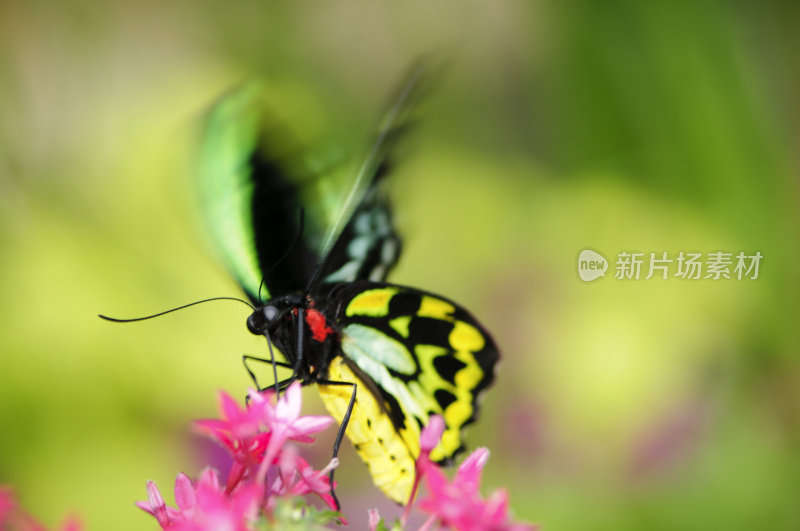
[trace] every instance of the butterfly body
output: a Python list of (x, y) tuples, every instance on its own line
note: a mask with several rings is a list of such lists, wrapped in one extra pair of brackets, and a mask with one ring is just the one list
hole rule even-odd
[(432, 460), (447, 462), (463, 447), (462, 428), (476, 419), (479, 396), (492, 382), (499, 352), (490, 335), (469, 312), (450, 300), (430, 292), (385, 282), (399, 256), (401, 241), (393, 226), (392, 212), (382, 184), (390, 168), (395, 142), (407, 123), (419, 75), (419, 68), (405, 85), (381, 123), (376, 138), (348, 187), (336, 186), (336, 179), (326, 179), (286, 154), (302, 152), (301, 148), (288, 148), (272, 112), (266, 111), (259, 87), (246, 86), (221, 101), (210, 114), (201, 174), (201, 187), (209, 228), (226, 264), (256, 306), (246, 323), (251, 333), (266, 337), (271, 350), (278, 349), (293, 372), (290, 379), (317, 385), (325, 406), (334, 417), (347, 425), (346, 434), (367, 466), (377, 487), (398, 503), (407, 503), (414, 480), (414, 463), (419, 454), (419, 433), (432, 415), (442, 415), (446, 426), (441, 442), (431, 453)]
[(247, 319), (247, 327), (252, 334), (268, 337), (272, 343), (285, 357), (289, 366), (293, 369), (292, 379), (297, 379), (305, 383), (315, 383), (328, 380), (327, 369), (333, 356), (340, 352), (341, 333), (335, 321), (328, 317), (333, 314), (331, 308), (318, 309), (318, 302), (314, 297), (292, 294), (271, 300), (256, 308)]

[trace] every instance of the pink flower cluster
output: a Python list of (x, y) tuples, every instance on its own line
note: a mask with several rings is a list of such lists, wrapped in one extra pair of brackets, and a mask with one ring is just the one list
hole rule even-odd
[[(322, 470), (315, 470), (298, 455), (297, 447), (288, 442), (313, 442), (312, 435), (329, 426), (333, 420), (329, 417), (300, 416), (301, 398), (300, 384), (294, 382), (276, 402), (274, 391), (250, 392), (248, 406), (243, 409), (227, 394), (220, 393), (221, 420), (199, 420), (195, 426), (224, 446), (233, 457), (234, 463), (223, 485), (216, 471), (207, 467), (196, 482), (180, 473), (175, 482), (176, 507), (167, 506), (154, 482), (147, 483), (148, 500), (136, 503), (139, 507), (154, 516), (162, 528), (183, 531), (223, 530), (246, 531), (258, 528), (265, 519), (274, 522), (281, 501), (290, 503), (307, 494), (317, 495), (334, 511), (339, 509), (332, 495), (328, 474), (337, 464), (335, 458)], [(500, 489), (484, 500), (479, 493), (481, 473), (489, 454), (487, 449), (479, 448), (462, 463), (451, 482), (430, 458), (430, 453), (439, 442), (444, 429), (442, 417), (434, 416), (423, 430), (420, 439), (421, 453), (416, 464), (416, 479), (411, 498), (400, 520), (391, 529), (403, 529), (413, 508), (430, 515), (419, 530), (448, 529), (463, 531), (533, 531), (536, 526), (511, 522), (508, 511), (508, 494)], [(376, 511), (369, 511), (368, 522), (371, 531), (385, 530), (386, 526)], [(347, 523), (334, 512), (312, 523)], [(415, 502), (420, 483), (424, 485), (425, 495)]]
[[(337, 465), (335, 458), (322, 470), (316, 470), (300, 457), (296, 446), (289, 442), (313, 442), (312, 435), (328, 427), (334, 419), (324, 416), (300, 416), (301, 390), (299, 383), (293, 383), (277, 401), (273, 391), (250, 392), (248, 405), (242, 409), (228, 394), (220, 393), (221, 419), (197, 421), (197, 428), (223, 445), (233, 457), (234, 462), (223, 484), (217, 471), (208, 467), (195, 482), (181, 472), (177, 477), (174, 490), (176, 507), (167, 506), (154, 482), (147, 482), (148, 501), (137, 502), (137, 506), (155, 517), (161, 528), (179, 531), (248, 531), (262, 528), (265, 521), (288, 524), (293, 528), (320, 528), (320, 524), (345, 523), (332, 496), (328, 473)], [(444, 427), (442, 417), (434, 416), (423, 430), (420, 441), (421, 453), (416, 464), (416, 479), (411, 498), (399, 522), (392, 526), (393, 531), (404, 529), (410, 513), (414, 508), (430, 515), (419, 530), (446, 529), (461, 531), (533, 531), (536, 526), (511, 522), (508, 512), (508, 494), (500, 489), (484, 500), (479, 493), (481, 473), (489, 454), (487, 449), (479, 448), (462, 463), (451, 482), (430, 458), (430, 453), (440, 440)], [(19, 507), (11, 489), (0, 485), (0, 530), (46, 531), (45, 527)], [(310, 494), (317, 496), (334, 511), (321, 512), (297, 501)], [(388, 529), (375, 510), (368, 514), (368, 524), (371, 531)], [(58, 529), (62, 531), (79, 531), (82, 525), (72, 517)], [(425, 495), (415, 502), (420, 483), (425, 486)]]
[(178, 475), (175, 485), (175, 497), (177, 508), (167, 506), (154, 482), (147, 483), (148, 501), (137, 502), (137, 506), (154, 516), (163, 529), (190, 531), (217, 529), (236, 531), (252, 529), (254, 524), (264, 517), (271, 518), (280, 499), (289, 499), (308, 494), (316, 494), (330, 507), (336, 511), (336, 503), (330, 493), (328, 473), (337, 464), (334, 459), (322, 470), (314, 470), (287, 441), (313, 442), (312, 435), (328, 427), (334, 419), (324, 416), (300, 416), (301, 398), (300, 383), (294, 382), (276, 402), (274, 391), (250, 392), (248, 405), (243, 409), (226, 393), (220, 393), (220, 406), (223, 419), (203, 420), (196, 422), (198, 429), (223, 445), (233, 457), (234, 462), (223, 487), (216, 471), (210, 468), (204, 470), (199, 480), (194, 482), (182, 473)]
[[(439, 466), (430, 461), (430, 453), (438, 443), (444, 430), (444, 423), (441, 417), (434, 416), (422, 431), (420, 441), (421, 453), (416, 463), (416, 483), (410, 500), (401, 520), (405, 522), (414, 504), (414, 499), (421, 480), (425, 479), (426, 495), (417, 502), (419, 510), (431, 514), (419, 531), (425, 531), (438, 525), (438, 529), (451, 529), (459, 531), (534, 531), (538, 526), (513, 523), (509, 520), (508, 507), (508, 496), (505, 490), (496, 491), (484, 501), (479, 491), (482, 470), (489, 457), (489, 451), (485, 448), (479, 448), (462, 462), (452, 482), (449, 481)], [(377, 512), (371, 512), (369, 522), (371, 531), (377, 531), (379, 522)]]

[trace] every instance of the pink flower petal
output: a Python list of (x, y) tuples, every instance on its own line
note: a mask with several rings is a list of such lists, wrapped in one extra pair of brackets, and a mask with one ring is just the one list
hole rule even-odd
[(381, 519), (377, 509), (369, 509), (368, 512), (368, 521), (369, 531), (376, 531)]
[(298, 419), (292, 423), (292, 439), (296, 439), (298, 437), (305, 436), (319, 432), (331, 425), (335, 420), (329, 416), (319, 416), (309, 415)]
[(231, 492), (243, 479), (248, 470), (248, 467), (238, 460), (233, 462), (226, 483), (226, 492)]
[(208, 488), (211, 490), (219, 492), (220, 490), (219, 483), (219, 479), (218, 472), (214, 468), (210, 467), (206, 467), (202, 472), (198, 485)]
[(408, 503), (401, 518), (402, 523), (406, 521), (409, 515), (421, 481), (430, 469), (439, 469), (429, 458), (430, 453), (440, 442), (445, 426), (443, 418), (439, 415), (432, 415), (429, 419), (427, 425), (423, 427), (420, 437), (420, 454), (415, 463), (416, 472), (414, 481)]
[(223, 391), (219, 392), (219, 405), (223, 418), (230, 419), (240, 416), (241, 413), (238, 404), (230, 395)]
[(294, 381), (287, 389), (285, 393), (277, 403), (275, 412), (277, 417), (286, 422), (291, 422), (298, 418), (301, 408), (302, 401), (301, 386), (300, 381)]
[(445, 424), (443, 418), (439, 415), (434, 415), (429, 418), (428, 424), (422, 429), (420, 437), (420, 446), (422, 452), (430, 453), (439, 443), (445, 428)]
[(494, 525), (502, 525), (508, 518), (508, 493), (503, 489), (498, 489), (491, 494), (487, 500), (483, 508), (483, 512), (484, 520), (490, 522)]
[(467, 493), (477, 493), (479, 489), (482, 470), (488, 460), (489, 454), (488, 449), (482, 447), (477, 449), (464, 460), (458, 469), (454, 484)]
[(185, 514), (193, 511), (197, 502), (194, 486), (189, 478), (184, 473), (179, 473), (175, 482), (175, 500), (181, 512)]
[(253, 483), (249, 483), (235, 493), (230, 506), (230, 512), (235, 515), (241, 515), (247, 522), (255, 522), (258, 518), (259, 509), (260, 503), (264, 496), (264, 489), (261, 485)]
[(167, 526), (170, 522), (167, 512), (165, 503), (161, 494), (156, 485), (153, 481), (148, 481), (146, 487), (148, 494), (148, 499), (146, 507), (136, 504), (141, 508), (156, 517), (159, 524), (162, 528)]

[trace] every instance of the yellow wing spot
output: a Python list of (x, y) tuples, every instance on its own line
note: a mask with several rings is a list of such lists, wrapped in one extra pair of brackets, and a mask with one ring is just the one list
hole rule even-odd
[[(461, 360), (467, 362), (467, 366), (456, 373), (454, 380), (456, 387), (463, 389), (474, 389), (483, 378), (484, 374), (483, 370), (475, 363), (473, 359), (465, 360)], [(456, 357), (460, 359), (462, 358), (457, 353)]]
[(444, 431), (439, 445), (431, 452), (431, 459), (434, 461), (439, 461), (452, 456), (454, 452), (458, 449), (461, 443), (460, 436), (460, 428), (451, 428)]
[(421, 302), (420, 307), (417, 313), (418, 317), (425, 317), (438, 319), (452, 322), (453, 318), (450, 314), (454, 313), (455, 309), (453, 305), (447, 302), (437, 298), (425, 295), (423, 295)]
[(398, 317), (389, 321), (390, 327), (394, 329), (401, 337), (405, 338), (409, 338), (409, 325), (411, 320), (411, 316), (401, 316), (403, 317)]
[(432, 360), (437, 356), (448, 354), (448, 349), (438, 345), (419, 344), (415, 346), (415, 353), (420, 360), (427, 365), (432, 365)]
[(378, 289), (367, 290), (359, 294), (352, 299), (348, 305), (346, 311), (346, 316), (363, 315), (375, 317), (382, 317), (388, 315), (389, 309), (389, 302), (394, 295), (398, 292), (397, 288), (382, 288)]
[(442, 448), (442, 444), (441, 443), (431, 451), (430, 455), (430, 459), (435, 462), (441, 461), (452, 455), (452, 452), (449, 453), (444, 451)]
[[(444, 412), (444, 418), (448, 426), (459, 427), (463, 425), (469, 418), (473, 409), (470, 403), (460, 402), (462, 401), (456, 401), (449, 405)], [(456, 436), (458, 433), (456, 430)]]
[(478, 352), (485, 346), (485, 340), (482, 334), (473, 326), (468, 323), (461, 321), (456, 321), (453, 329), (450, 334), (449, 339), (452, 348), (457, 351), (463, 351)]
[[(406, 504), (410, 496), (415, 476), (415, 460), (419, 453), (418, 440), (419, 434), (414, 435), (415, 439), (397, 433), (389, 417), (361, 380), (352, 371), (340, 355), (332, 360), (328, 369), (328, 378), (335, 381), (352, 382), (358, 386), (356, 401), (346, 432), (361, 458), (367, 465), (376, 486), (397, 503)], [(323, 402), (330, 413), (340, 424), (346, 412), (352, 390), (349, 385), (318, 385)], [(413, 440), (415, 445), (408, 445)]]

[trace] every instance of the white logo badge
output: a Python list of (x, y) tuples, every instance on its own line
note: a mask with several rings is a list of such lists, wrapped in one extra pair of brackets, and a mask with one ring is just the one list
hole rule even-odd
[(582, 281), (589, 282), (595, 280), (604, 275), (608, 268), (608, 261), (600, 254), (589, 249), (581, 250), (578, 261), (578, 273)]

